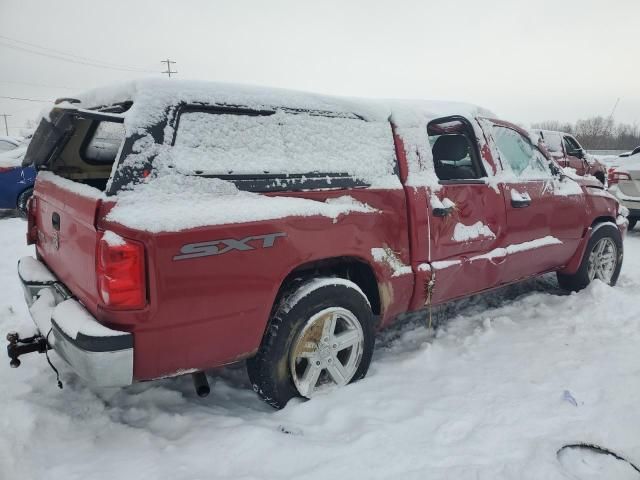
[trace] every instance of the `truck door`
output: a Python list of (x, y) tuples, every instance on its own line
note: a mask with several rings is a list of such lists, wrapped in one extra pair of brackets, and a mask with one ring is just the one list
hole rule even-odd
[(507, 222), (505, 240), (506, 259), (502, 282), (507, 283), (563, 266), (573, 254), (584, 229), (585, 215), (584, 200), (581, 187), (571, 179), (554, 176), (546, 158), (518, 128), (505, 122), (496, 122), (491, 125), (491, 136), (495, 143), (505, 170), (505, 182), (500, 185), (504, 195)]
[(429, 260), (436, 277), (432, 302), (437, 303), (493, 287), (500, 281), (504, 257), (497, 248), (504, 237), (506, 221), (505, 206), (502, 192), (488, 184), (485, 168), (481, 160), (477, 141), (471, 124), (463, 117), (449, 117), (429, 122), (428, 129), (435, 170), (440, 186), (428, 194), (429, 217)]

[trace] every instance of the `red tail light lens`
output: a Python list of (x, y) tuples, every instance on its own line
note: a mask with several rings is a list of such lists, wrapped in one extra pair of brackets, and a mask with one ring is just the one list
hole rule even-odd
[(97, 250), (97, 261), (98, 289), (103, 303), (106, 307), (117, 309), (136, 309), (143, 308), (146, 304), (146, 288), (144, 250), (143, 244), (123, 238), (108, 232), (100, 237)]
[(623, 171), (619, 170), (611, 169), (608, 174), (608, 182), (610, 186), (619, 183), (619, 181), (624, 180), (631, 180), (631, 178), (628, 172)]
[(15, 167), (0, 167), (0, 173), (3, 173), (15, 169)]

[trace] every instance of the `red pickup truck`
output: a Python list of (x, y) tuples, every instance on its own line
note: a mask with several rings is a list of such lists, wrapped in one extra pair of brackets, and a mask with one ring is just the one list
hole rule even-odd
[(544, 142), (544, 146), (551, 156), (560, 166), (572, 168), (576, 171), (576, 174), (581, 176), (590, 175), (594, 177), (604, 185), (606, 184), (608, 174), (607, 167), (593, 156), (587, 153), (584, 149), (573, 136), (565, 132), (537, 129), (532, 131)]
[(614, 198), (596, 181), (570, 179), (531, 142), (527, 132), (476, 107), (446, 103), (353, 100), (271, 89), (191, 82), (144, 80), (60, 101), (40, 124), (25, 158), (40, 169), (28, 215), (28, 242), (36, 246), (36, 257), (21, 258), (17, 269), (37, 331), (31, 339), (9, 334), (9, 356), (16, 367), (22, 354), (52, 348), (86, 381), (99, 386), (115, 386), (191, 373), (200, 394), (208, 393), (205, 370), (245, 360), (255, 391), (272, 406), (282, 408), (292, 396), (313, 397), (317, 392), (357, 380), (365, 376), (371, 359), (375, 333), (403, 315), (549, 272), (556, 272), (561, 287), (577, 291), (596, 278), (613, 286), (620, 272), (627, 221)]

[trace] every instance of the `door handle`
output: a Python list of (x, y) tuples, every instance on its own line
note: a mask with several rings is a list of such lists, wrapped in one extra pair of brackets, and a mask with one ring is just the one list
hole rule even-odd
[(529, 207), (531, 203), (531, 199), (526, 199), (522, 198), (524, 199), (513, 199), (511, 200), (511, 204), (513, 208), (524, 208)]
[(52, 215), (52, 225), (55, 230), (58, 231), (60, 230), (60, 217), (58, 213), (56, 212), (55, 211)]
[(454, 208), (453, 206), (448, 206), (450, 207), (441, 207), (433, 208), (432, 213), (435, 217), (445, 217), (449, 215), (453, 212)]

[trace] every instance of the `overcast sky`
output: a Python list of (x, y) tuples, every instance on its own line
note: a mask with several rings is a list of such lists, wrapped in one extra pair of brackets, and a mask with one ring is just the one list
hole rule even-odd
[[(619, 97), (615, 120), (640, 123), (640, 0), (440, 0), (275, 1), (131, 0), (78, 1), (72, 0), (0, 0), (0, 96), (48, 100), (100, 85), (148, 75), (160, 76), (164, 66), (159, 61), (168, 57), (176, 61), (177, 77), (257, 84), (350, 96), (466, 100), (486, 107), (504, 118), (525, 124), (546, 119), (570, 121), (593, 115), (609, 115)], [(9, 124), (18, 128), (47, 104), (0, 98), (0, 113), (11, 114)], [(100, 68), (86, 64), (100, 63), (119, 68)], [(76, 63), (60, 60), (70, 54)], [(0, 135), (5, 131), (0, 117)]]

